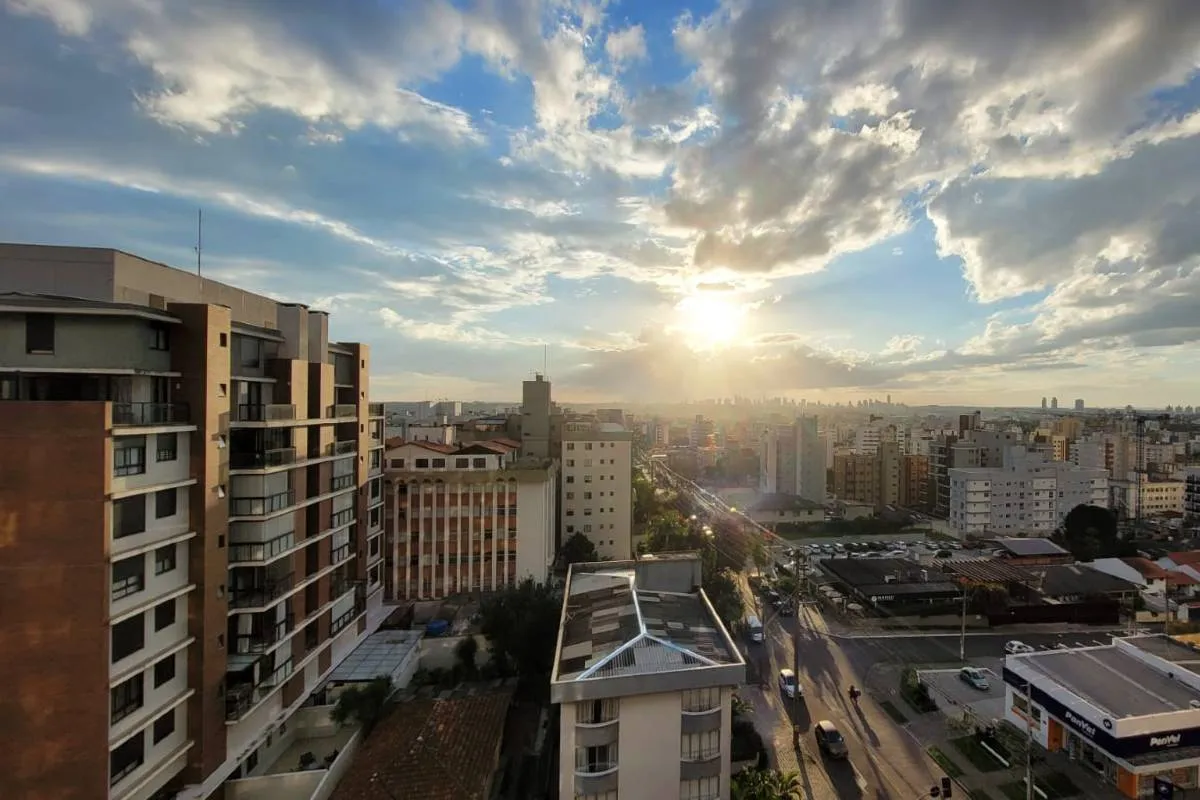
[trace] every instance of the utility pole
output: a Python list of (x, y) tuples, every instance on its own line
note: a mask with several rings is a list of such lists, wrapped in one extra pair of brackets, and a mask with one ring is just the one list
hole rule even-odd
[(967, 624), (967, 601), (968, 599), (967, 586), (964, 582), (963, 587), (961, 617), (961, 626), (959, 648), (960, 662), (964, 664), (966, 663), (965, 649)]
[(1031, 687), (1031, 683), (1027, 678), (1025, 696), (1027, 701), (1026, 714), (1027, 743), (1026, 762), (1026, 800), (1035, 800), (1033, 761), (1033, 749), (1034, 745), (1033, 724), (1034, 719)]
[[(800, 662), (798, 629), (800, 625), (800, 611), (801, 587), (799, 571), (801, 567), (801, 550), (797, 547), (793, 552), (793, 558), (794, 586), (792, 599), (794, 611), (792, 643), (793, 655), (793, 670), (797, 687), (793, 700), (793, 708), (798, 713), (802, 694), (799, 690)], [(803, 559), (807, 563), (807, 553)], [(807, 579), (807, 569), (804, 575)], [(795, 732), (795, 721), (793, 725)]]

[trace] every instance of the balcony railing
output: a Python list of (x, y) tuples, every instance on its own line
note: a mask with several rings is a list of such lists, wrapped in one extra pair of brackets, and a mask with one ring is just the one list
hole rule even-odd
[(230, 543), (228, 560), (230, 564), (245, 562), (267, 562), (292, 549), (295, 545), (295, 535), (293, 530), (265, 542), (241, 543)]
[(265, 606), (289, 591), (294, 587), (294, 572), (268, 580), (258, 586), (242, 587), (235, 587), (230, 590), (229, 597), (229, 607), (234, 608), (249, 608)]
[(292, 404), (237, 404), (233, 410), (234, 421), (247, 422), (278, 421), (295, 420), (297, 413), (296, 405)]
[(719, 746), (711, 746), (713, 747), (699, 748), (681, 753), (681, 761), (688, 762), (700, 762), (709, 761), (719, 756), (721, 752)]
[(261, 680), (258, 685), (252, 685), (248, 683), (236, 684), (229, 687), (226, 693), (226, 721), (236, 721), (242, 718), (252, 709), (261, 702), (292, 674), (293, 665), (290, 659)]
[(261, 516), (279, 511), (295, 504), (295, 493), (293, 489), (267, 496), (251, 497), (238, 497), (232, 498), (230, 516)]
[(345, 441), (338, 441), (333, 444), (333, 455), (340, 455), (351, 454), (357, 451), (357, 440), (347, 440)]
[(295, 447), (287, 447), (255, 452), (236, 452), (231, 454), (230, 465), (233, 469), (262, 469), (283, 466), (294, 463), (297, 459), (297, 452)]
[(281, 641), (295, 629), (295, 616), (289, 613), (284, 619), (266, 629), (248, 634), (241, 634), (236, 637), (235, 652), (242, 654), (252, 654), (263, 653)]
[(348, 488), (354, 485), (355, 477), (352, 473), (345, 475), (336, 475), (332, 477), (330, 485), (330, 491), (337, 491)]
[(354, 520), (355, 512), (354, 508), (350, 508), (331, 514), (330, 528), (337, 528), (350, 523)]
[(114, 425), (123, 426), (148, 426), (178, 424), (187, 424), (191, 418), (188, 403), (125, 402), (127, 403), (112, 403), (112, 420)]
[(371, 417), (385, 417), (385, 405), (381, 402), (370, 402), (368, 405), (368, 415)]
[(353, 418), (357, 416), (357, 406), (354, 404), (338, 404), (327, 407), (326, 412), (327, 418), (335, 418), (339, 419), (346, 418)]
[(575, 770), (576, 775), (585, 777), (609, 774), (618, 768), (618, 761), (595, 761), (589, 763), (577, 764)]
[[(345, 628), (355, 619), (364, 613), (365, 607), (357, 602), (351, 609), (349, 609), (337, 618), (331, 621), (330, 636), (335, 635)], [(336, 592), (331, 596), (338, 597), (340, 593)]]

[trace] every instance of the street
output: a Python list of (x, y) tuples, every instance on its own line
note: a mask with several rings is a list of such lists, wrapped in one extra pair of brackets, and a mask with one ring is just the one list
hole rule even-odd
[[(845, 635), (837, 637), (843, 650), (861, 673), (872, 665), (881, 661), (910, 664), (915, 666), (959, 662), (960, 636), (956, 633), (933, 632), (917, 634), (904, 634)], [(984, 659), (991, 660), (1003, 659), (1005, 642), (1019, 640), (1039, 650), (1050, 650), (1062, 644), (1072, 647), (1110, 644), (1113, 636), (1128, 635), (1124, 630), (1098, 630), (1066, 633), (971, 633), (967, 635), (965, 651), (968, 660)]]

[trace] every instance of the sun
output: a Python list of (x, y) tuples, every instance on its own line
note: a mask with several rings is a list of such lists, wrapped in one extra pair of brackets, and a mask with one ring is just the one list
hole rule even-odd
[(745, 305), (735, 302), (728, 294), (708, 291), (694, 293), (682, 299), (675, 307), (677, 318), (676, 331), (686, 339), (685, 343), (694, 349), (701, 350), (722, 349), (735, 343), (742, 333), (747, 310)]

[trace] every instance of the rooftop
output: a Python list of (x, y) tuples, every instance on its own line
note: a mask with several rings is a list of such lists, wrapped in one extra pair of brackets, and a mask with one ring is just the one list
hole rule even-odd
[(1167, 571), (1162, 567), (1146, 558), (1140, 557), (1126, 557), (1121, 560), (1127, 565), (1134, 569), (1143, 577), (1150, 580), (1157, 579), (1164, 579), (1167, 575)]
[[(636, 585), (636, 570), (626, 562), (613, 562), (609, 568), (603, 564), (573, 565), (568, 578), (552, 685), (599, 682), (609, 679), (666, 675), (715, 667), (734, 666), (744, 670), (744, 661), (701, 590), (687, 593), (639, 590)], [(663, 561), (659, 566), (670, 570), (671, 561)], [(643, 564), (640, 569), (655, 569), (654, 563)]]
[(983, 558), (985, 559), (940, 559), (934, 561), (934, 565), (945, 572), (971, 580), (980, 581), (1020, 582), (1021, 583), (1031, 582), (1036, 579), (1028, 567), (1013, 564), (1007, 560)]
[(791, 511), (807, 511), (824, 510), (824, 505), (796, 495), (788, 494), (767, 494), (760, 497), (750, 510), (766, 512)]
[(1200, 564), (1200, 551), (1184, 551), (1180, 552), (1172, 552), (1168, 554), (1168, 558), (1177, 565), (1183, 566)]
[(1038, 653), (1014, 657), (1022, 664), (1045, 676), (1113, 718), (1135, 717), (1191, 709), (1191, 702), (1200, 702), (1200, 692), (1166, 675), (1114, 645), (1084, 649)]
[(1085, 565), (1065, 564), (1052, 566), (1034, 568), (1030, 570), (1038, 587), (1045, 596), (1052, 597), (1087, 595), (1104, 595), (1122, 592), (1136, 592), (1140, 590), (1138, 585), (1126, 580), (1097, 570)]
[(1025, 557), (1036, 556), (1054, 556), (1067, 555), (1068, 551), (1047, 538), (1031, 537), (1033, 538), (999, 538), (991, 540), (1000, 548), (1012, 555)]
[(897, 595), (961, 595), (962, 588), (947, 576), (935, 569), (923, 569), (919, 563), (902, 558), (854, 559), (822, 559), (818, 565), (839, 582), (865, 596)]
[(368, 682), (379, 676), (392, 674), (419, 649), (422, 633), (418, 631), (394, 630), (382, 630), (370, 636), (355, 648), (334, 670), (328, 678), (329, 683)]

